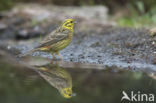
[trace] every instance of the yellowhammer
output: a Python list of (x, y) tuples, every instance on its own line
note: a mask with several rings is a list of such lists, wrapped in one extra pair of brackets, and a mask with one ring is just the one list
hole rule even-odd
[(55, 53), (61, 57), (61, 59), (63, 58), (59, 55), (59, 51), (63, 49), (69, 45), (72, 40), (73, 36), (74, 28), (75, 20), (73, 19), (66, 19), (64, 23), (59, 27), (44, 38), (44, 40), (40, 43), (41, 44), (32, 50), (23, 55), (20, 56), (24, 56), (33, 53), (31, 52), (40, 51), (50, 52), (52, 55), (54, 60), (55, 57), (54, 54)]
[(39, 75), (42, 77), (54, 87), (58, 90), (63, 97), (67, 98), (71, 98), (73, 96), (72, 87), (72, 78), (69, 72), (68, 72), (63, 68), (59, 67), (59, 65), (58, 64), (54, 65), (53, 64), (49, 64), (44, 66), (38, 67), (36, 68), (40, 68), (35, 70), (39, 73)]

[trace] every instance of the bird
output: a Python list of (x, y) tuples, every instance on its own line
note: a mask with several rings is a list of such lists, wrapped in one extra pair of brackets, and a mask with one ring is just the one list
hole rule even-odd
[(19, 55), (19, 57), (25, 56), (37, 51), (41, 51), (50, 53), (52, 56), (54, 60), (55, 58), (54, 54), (58, 55), (60, 58), (61, 60), (62, 58), (59, 53), (59, 51), (67, 47), (71, 42), (73, 37), (74, 31), (74, 24), (76, 23), (75, 19), (71, 18), (70, 18), (68, 19), (67, 19), (57, 28), (44, 38), (42, 42), (40, 42), (40, 44), (38, 46), (24, 54)]
[(72, 78), (69, 72), (67, 71), (63, 68), (61, 68), (57, 63), (56, 65), (52, 64), (47, 64), (49, 65), (38, 66), (36, 70), (36, 72), (38, 72), (41, 77), (45, 79), (48, 83), (57, 89), (63, 97), (68, 99), (74, 96), (73, 94), (72, 87)]

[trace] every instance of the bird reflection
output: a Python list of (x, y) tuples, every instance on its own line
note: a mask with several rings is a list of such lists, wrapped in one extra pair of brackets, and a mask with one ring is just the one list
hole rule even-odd
[(72, 79), (70, 74), (63, 68), (59, 67), (59, 64), (57, 63), (55, 64), (50, 64), (42, 66), (36, 67), (39, 68), (37, 71), (41, 77), (42, 77), (54, 87), (60, 92), (60, 94), (66, 98), (71, 98), (73, 96), (72, 91)]

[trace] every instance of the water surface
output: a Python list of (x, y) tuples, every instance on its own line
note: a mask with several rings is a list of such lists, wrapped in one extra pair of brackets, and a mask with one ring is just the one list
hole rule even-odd
[[(115, 67), (106, 67), (99, 65), (93, 65), (77, 63), (73, 63), (60, 61), (53, 61), (53, 63), (47, 59), (41, 58), (36, 58), (26, 58), (22, 59), (14, 64), (10, 59), (10, 63), (5, 61), (0, 61), (0, 99), (0, 103), (74, 103), (81, 103), (79, 102), (86, 103), (120, 103), (123, 95), (122, 92), (125, 91), (129, 96), (132, 90), (135, 93), (144, 93), (151, 94), (149, 93), (156, 94), (156, 87), (155, 74), (148, 72), (134, 72)], [(72, 90), (67, 90), (68, 93), (62, 93), (63, 88), (69, 88)], [(123, 101), (128, 102), (127, 99)], [(66, 96), (69, 94), (71, 96)]]

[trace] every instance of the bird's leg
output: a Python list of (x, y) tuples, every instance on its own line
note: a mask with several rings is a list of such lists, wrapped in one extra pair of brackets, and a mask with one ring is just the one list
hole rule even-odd
[(52, 62), (51, 60), (52, 64), (55, 59), (54, 53), (52, 51), (51, 53), (52, 57)]
[(59, 57), (61, 61), (62, 59), (62, 57), (59, 52), (56, 52), (56, 53)]

